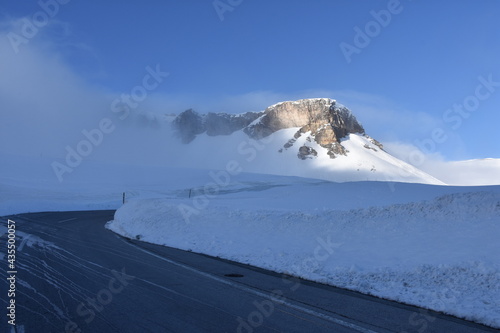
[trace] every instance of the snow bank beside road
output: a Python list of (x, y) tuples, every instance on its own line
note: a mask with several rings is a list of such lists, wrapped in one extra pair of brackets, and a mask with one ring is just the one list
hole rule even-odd
[[(500, 328), (500, 242), (500, 187), (487, 187), (488, 191), (445, 194), (431, 200), (408, 202), (342, 210), (335, 203), (336, 195), (340, 201), (361, 200), (366, 197), (353, 182), (351, 191), (345, 190), (349, 185), (331, 184), (317, 187), (320, 200), (304, 191), (291, 191), (289, 187), (274, 188), (259, 192), (259, 205), (249, 197), (245, 200), (242, 193), (214, 197), (208, 206), (190, 215), (187, 222), (179, 207), (188, 203), (186, 199), (151, 199), (132, 201), (118, 210), (107, 228), (128, 237), (221, 257), (321, 282), (440, 311)], [(325, 202), (325, 196), (329, 196), (333, 208), (318, 207), (317, 201)], [(427, 186), (423, 189), (431, 198), (433, 192), (439, 193), (440, 187)], [(279, 203), (284, 197), (294, 209), (281, 209)], [(343, 193), (336, 192), (336, 186), (343, 186)]]

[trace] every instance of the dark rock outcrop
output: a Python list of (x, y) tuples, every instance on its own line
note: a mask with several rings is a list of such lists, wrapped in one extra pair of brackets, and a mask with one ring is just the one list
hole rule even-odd
[(203, 117), (195, 111), (191, 109), (188, 109), (177, 116), (172, 122), (178, 133), (183, 143), (188, 143), (192, 141), (197, 135), (203, 133), (205, 130), (204, 124)]
[(205, 126), (207, 135), (211, 136), (224, 135), (229, 135), (238, 130), (240, 130), (248, 125), (260, 116), (262, 115), (262, 112), (258, 113), (254, 112), (248, 112), (246, 113), (237, 115), (233, 115), (225, 113), (208, 113), (205, 118)]
[(297, 155), (299, 159), (306, 160), (304, 159), (312, 158), (317, 156), (317, 152), (311, 147), (307, 146), (303, 145), (305, 146), (300, 147)]
[(204, 133), (210, 136), (224, 135), (228, 135), (247, 126), (264, 113), (262, 112), (249, 112), (242, 114), (235, 115), (223, 113), (209, 113), (205, 115), (201, 115), (192, 109), (190, 109), (181, 113), (174, 119), (172, 123), (183, 143), (188, 143), (195, 139), (197, 135)]

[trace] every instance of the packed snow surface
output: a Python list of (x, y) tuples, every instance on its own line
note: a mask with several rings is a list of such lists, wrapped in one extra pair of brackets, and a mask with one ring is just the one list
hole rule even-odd
[(346, 183), (342, 184), (318, 181), (281, 183), (250, 181), (225, 185), (225, 178), (221, 177), (219, 186), (215, 180), (196, 190), (193, 197), (178, 197), (132, 200), (118, 210), (107, 228), (127, 237), (220, 257), (324, 283), (439, 311), (495, 327), (500, 327), (500, 241), (500, 187), (450, 187), (416, 184), (373, 182)]

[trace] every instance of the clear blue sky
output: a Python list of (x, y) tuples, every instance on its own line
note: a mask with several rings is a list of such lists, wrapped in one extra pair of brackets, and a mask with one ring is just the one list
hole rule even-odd
[[(438, 143), (435, 151), (448, 159), (500, 157), (496, 134), (500, 121), (500, 86), (496, 87), (467, 118), (450, 113), (448, 122), (442, 120), (446, 110), (475, 93), (479, 75), (500, 83), (500, 0), (464, 0), (458, 1), (402, 0), (385, 27), (379, 24), (368, 45), (358, 48), (348, 64), (340, 46), (342, 42), (355, 46), (355, 26), (364, 31), (367, 23), (375, 20), (370, 11), (388, 10), (393, 1), (271, 0), (221, 0), (233, 9), (223, 12), (221, 20), (212, 0), (152, 1), (73, 1), (60, 6), (59, 11), (40, 35), (33, 37), (51, 41), (62, 60), (87, 84), (115, 93), (128, 92), (143, 79), (146, 66), (159, 65), (171, 74), (154, 93), (169, 96), (192, 96), (194, 107), (207, 100), (214, 101), (252, 94), (270, 96), (306, 97), (308, 92), (338, 92), (338, 96), (309, 96), (334, 98), (352, 108), (370, 135), (383, 140), (414, 144), (416, 140), (431, 138), (434, 128), (441, 128), (450, 136), (446, 142)], [(0, 3), (0, 20), (7, 21), (31, 16), (42, 9), (36, 1), (10, 1)], [(255, 108), (249, 104), (248, 110), (242, 105), (237, 111), (248, 111)], [(277, 102), (271, 97), (263, 99), (260, 103)], [(20, 53), (26, 45), (19, 45)]]

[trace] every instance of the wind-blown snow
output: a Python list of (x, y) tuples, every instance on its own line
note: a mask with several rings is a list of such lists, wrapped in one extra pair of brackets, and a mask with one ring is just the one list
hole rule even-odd
[(500, 328), (500, 241), (500, 187), (447, 187), (416, 184), (366, 183), (347, 183), (341, 184), (313, 181), (294, 184), (268, 184), (256, 182), (237, 185), (210, 199), (201, 195), (194, 198), (142, 199), (131, 201), (117, 211), (108, 228), (127, 237), (221, 257), (308, 279), (432, 309)]

